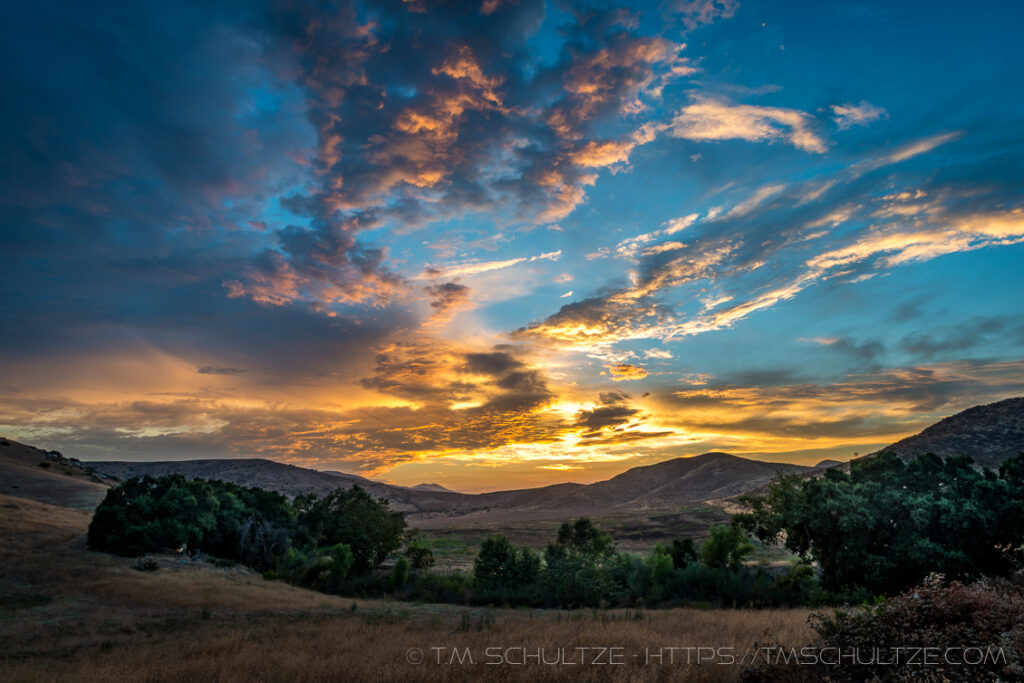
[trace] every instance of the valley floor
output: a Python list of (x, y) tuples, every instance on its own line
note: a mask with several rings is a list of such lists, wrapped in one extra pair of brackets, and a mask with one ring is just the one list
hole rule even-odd
[[(740, 659), (756, 640), (798, 645), (810, 639), (806, 610), (696, 610), (692, 609), (580, 611), (486, 609), (445, 605), (419, 605), (329, 596), (266, 580), (242, 568), (222, 568), (169, 556), (159, 558), (157, 571), (133, 570), (134, 561), (86, 550), (84, 540), (89, 513), (7, 495), (0, 498), (0, 681), (97, 680), (344, 681), (495, 680), (630, 680), (697, 681), (733, 680), (740, 671), (728, 658)], [(697, 666), (697, 647), (717, 649), (700, 651), (705, 662)]]

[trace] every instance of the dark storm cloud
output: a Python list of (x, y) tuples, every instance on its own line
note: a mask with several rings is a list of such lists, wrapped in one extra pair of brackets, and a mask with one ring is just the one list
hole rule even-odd
[(468, 371), (492, 375), (500, 375), (515, 369), (521, 368), (523, 364), (508, 351), (493, 351), (484, 353), (469, 353), (465, 354), (466, 367)]
[[(2, 69), (8, 93), (0, 104), (0, 243), (7, 258), (0, 281), (0, 316), (16, 321), (23, 334), (2, 337), (5, 364), (49, 352), (67, 360), (90, 352), (115, 353), (149, 345), (192, 359), (199, 365), (232, 367), (240, 355), (246, 367), (315, 374), (333, 370), (342, 348), (358, 359), (366, 346), (402, 324), (403, 314), (385, 309), (356, 325), (350, 319), (316, 320), (320, 315), (305, 302), (286, 310), (268, 310), (242, 300), (227, 300), (224, 284), (261, 267), (271, 280), (275, 258), (285, 259), (296, 280), (322, 281), (349, 294), (378, 282), (391, 286), (379, 251), (319, 226), (280, 234), (280, 251), (265, 251), (267, 236), (245, 228), (266, 200), (303, 179), (308, 171), (289, 158), (317, 139), (304, 117), (297, 87), (284, 80), (268, 80), (266, 20), (245, 6), (182, 3), (138, 5), (127, 11), (118, 6), (35, 3), (5, 10)], [(357, 276), (343, 279), (345, 268)]]
[(578, 411), (573, 422), (574, 427), (581, 429), (581, 441), (589, 446), (622, 444), (658, 438), (673, 435), (672, 431), (653, 431), (640, 429), (647, 419), (647, 415), (630, 404), (630, 396), (619, 391), (602, 392), (599, 396), (600, 405), (591, 408)]
[(587, 435), (593, 435), (605, 428), (622, 426), (628, 424), (634, 416), (638, 415), (640, 410), (622, 405), (605, 405), (588, 410), (584, 410), (577, 413), (575, 424), (585, 429)]

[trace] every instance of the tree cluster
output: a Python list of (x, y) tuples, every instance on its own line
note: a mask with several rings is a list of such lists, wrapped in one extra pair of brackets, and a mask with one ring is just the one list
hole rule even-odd
[[(391, 510), (386, 499), (375, 499), (359, 487), (339, 489), (322, 498), (313, 495), (299, 496), (292, 502), (279, 493), (219, 481), (189, 480), (180, 475), (134, 478), (110, 490), (98, 507), (88, 530), (88, 544), (93, 548), (127, 556), (164, 551), (207, 554), (225, 561), (238, 562), (271, 576), (323, 590), (339, 591), (349, 577), (367, 575), (404, 544), (407, 524), (402, 513)], [(433, 561), (429, 549), (414, 545), (413, 562), (426, 567)]]
[(784, 474), (772, 484), (764, 495), (747, 499), (753, 510), (736, 520), (763, 542), (782, 542), (789, 550), (819, 565), (823, 587), (835, 591), (859, 589), (878, 595), (892, 595), (917, 584), (933, 571), (961, 579), (1007, 575), (1024, 540), (1024, 454), (1005, 461), (998, 472), (975, 468), (969, 458), (923, 455), (908, 464), (892, 453), (851, 462), (849, 475), (833, 467), (816, 479)]
[(586, 518), (563, 523), (555, 540), (539, 552), (525, 546), (517, 547), (505, 536), (493, 536), (484, 540), (474, 564), (472, 598), (476, 603), (556, 607), (628, 606), (702, 602), (730, 605), (768, 605), (805, 603), (816, 588), (813, 578), (805, 575), (806, 580), (779, 580), (760, 568), (746, 566), (743, 561), (754, 548), (737, 526), (712, 527), (711, 537), (698, 546), (692, 539), (677, 539), (667, 545), (658, 544), (648, 557), (617, 551), (610, 537)]

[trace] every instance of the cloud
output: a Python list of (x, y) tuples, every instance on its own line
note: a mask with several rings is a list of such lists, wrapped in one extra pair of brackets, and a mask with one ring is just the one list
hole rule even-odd
[(930, 360), (953, 353), (968, 351), (976, 352), (979, 347), (1006, 339), (1024, 339), (1024, 324), (1013, 325), (1011, 319), (1005, 316), (975, 316), (951, 328), (908, 334), (899, 341), (899, 348), (917, 358)]
[(693, 103), (683, 108), (668, 126), (669, 135), (700, 142), (739, 139), (754, 142), (767, 142), (784, 141), (801, 150), (816, 153), (824, 153), (827, 149), (827, 144), (813, 129), (810, 116), (797, 110), (773, 107), (748, 105), (735, 105), (724, 99), (705, 96), (696, 96)]
[(880, 369), (879, 361), (886, 351), (884, 346), (879, 340), (869, 340), (859, 343), (847, 337), (837, 338), (818, 338), (811, 340), (825, 346), (828, 350), (845, 356), (855, 361), (859, 369), (871, 371), (876, 371)]
[(446, 282), (424, 287), (424, 291), (432, 297), (430, 304), (437, 318), (447, 319), (457, 311), (471, 306), (471, 287), (454, 282)]
[[(1024, 208), (986, 209), (1004, 202), (1001, 187), (979, 188), (968, 194), (941, 185), (928, 192), (918, 189), (878, 192), (879, 184), (889, 183), (883, 171), (958, 138), (956, 134), (938, 134), (886, 152), (871, 154), (829, 178), (762, 186), (728, 211), (709, 209), (699, 231), (685, 242), (669, 238), (665, 230), (641, 234), (618, 243), (616, 254), (640, 262), (628, 275), (631, 284), (608, 286), (602, 294), (566, 305), (540, 321), (517, 329), (513, 335), (614, 357), (613, 344), (630, 340), (683, 338), (733, 326), (740, 320), (794, 298), (809, 288), (828, 281), (861, 282), (901, 266), (935, 259), (943, 255), (1024, 242)], [(702, 289), (688, 300), (714, 304), (682, 313), (670, 301), (674, 290), (700, 285)], [(851, 204), (850, 196), (868, 197), (873, 190), (878, 198), (863, 204)], [(830, 239), (822, 238), (841, 225), (843, 229)]]
[(841, 131), (855, 126), (865, 126), (887, 115), (886, 110), (871, 104), (863, 100), (859, 105), (852, 104), (836, 105), (831, 106), (837, 126)]
[(486, 3), (482, 10), (468, 5), (424, 6), (421, 13), (394, 12), (389, 22), (366, 19), (375, 14), (342, 4), (330, 10), (317, 6), (289, 6), (272, 19), (277, 55), (290, 74), (309, 94), (309, 116), (319, 138), (316, 164), (324, 200), (339, 211), (370, 211), (408, 227), (455, 215), (517, 204), (519, 213), (541, 223), (561, 220), (586, 200), (586, 187), (596, 182), (591, 169), (626, 163), (636, 141), (599, 139), (593, 129), (601, 122), (624, 112), (641, 113), (669, 81), (693, 73), (678, 45), (659, 36), (639, 34), (637, 24), (624, 20), (621, 11), (577, 8), (564, 32), (565, 45), (558, 60), (546, 65), (533, 58), (528, 40), (544, 18), (543, 2), (529, 0), (515, 3)]
[(686, 28), (690, 30), (712, 23), (718, 19), (731, 19), (739, 6), (738, 0), (683, 0), (676, 3), (673, 10), (682, 16)]
[(940, 418), (971, 406), (1019, 394), (1024, 388), (1021, 362), (985, 363), (959, 361), (848, 375), (845, 380), (831, 383), (771, 383), (767, 386), (715, 383), (701, 387), (678, 390), (669, 395), (658, 394), (656, 400), (666, 415), (678, 415), (662, 420), (676, 429), (737, 435), (748, 442), (740, 449), (759, 452), (845, 445), (852, 449), (858, 443), (883, 445), (917, 431)]
[(542, 253), (534, 256), (490, 261), (468, 261), (463, 263), (432, 267), (426, 272), (418, 277), (446, 277), (450, 278), (464, 276), (469, 276), (507, 268), (529, 262), (546, 261), (558, 261), (562, 254), (561, 250), (552, 252)]
[(248, 369), (241, 368), (212, 366), (207, 365), (197, 368), (197, 373), (211, 375), (239, 375), (247, 373)]
[(613, 381), (626, 381), (642, 379), (648, 375), (647, 371), (642, 367), (625, 363), (617, 363), (606, 366), (607, 370)]
[(403, 286), (402, 278), (388, 270), (383, 264), (386, 254), (382, 249), (365, 245), (358, 241), (356, 234), (364, 226), (357, 220), (340, 223), (321, 216), (319, 205), (310, 211), (315, 225), (312, 229), (290, 226), (276, 232), (280, 248), (266, 251), (254, 258), (252, 265), (239, 278), (224, 281), (229, 298), (248, 297), (262, 304), (280, 306), (303, 300), (326, 304), (360, 304), (381, 305), (387, 303)]

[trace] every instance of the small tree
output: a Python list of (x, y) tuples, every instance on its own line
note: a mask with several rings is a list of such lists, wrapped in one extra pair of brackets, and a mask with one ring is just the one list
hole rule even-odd
[(674, 569), (673, 558), (663, 545), (659, 543), (655, 545), (650, 561), (651, 581), (655, 586), (662, 586), (668, 579)]
[(698, 555), (693, 539), (688, 538), (686, 539), (674, 539), (668, 551), (672, 558), (674, 567), (678, 569), (684, 568), (697, 561)]
[(701, 557), (704, 564), (713, 568), (719, 568), (728, 567), (732, 569), (739, 569), (743, 561), (753, 550), (753, 546), (747, 539), (741, 527), (737, 523), (727, 526), (711, 527), (711, 536), (701, 545)]
[(433, 552), (429, 545), (427, 540), (419, 530), (414, 530), (407, 534), (405, 555), (409, 560), (410, 564), (413, 569), (427, 569), (434, 565), (435, 561)]
[(580, 518), (572, 522), (565, 521), (560, 527), (557, 538), (557, 544), (563, 546), (568, 550), (586, 555), (605, 556), (614, 554), (615, 550), (614, 543), (609, 535), (596, 527), (589, 518)]
[(404, 585), (408, 581), (409, 575), (409, 562), (404, 556), (399, 558), (392, 571), (389, 581), (389, 590), (392, 592)]

